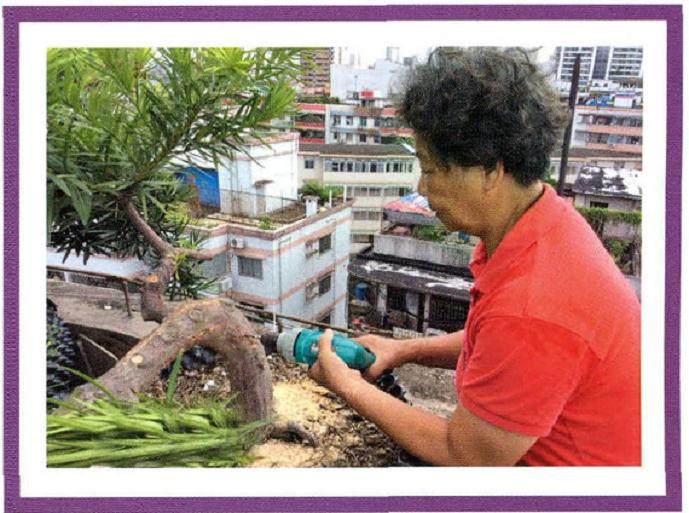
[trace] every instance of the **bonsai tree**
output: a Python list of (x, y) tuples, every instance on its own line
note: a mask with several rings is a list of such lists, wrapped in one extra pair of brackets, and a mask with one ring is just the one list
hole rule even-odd
[[(178, 267), (186, 262), (211, 259), (211, 254), (185, 243), (178, 216), (169, 215), (172, 208), (189, 197), (190, 191), (174, 174), (182, 168), (235, 155), (248, 137), (259, 137), (270, 125), (271, 120), (291, 113), (294, 100), (293, 84), (298, 74), (298, 50), (284, 49), (194, 48), (53, 49), (48, 52), (47, 81), (47, 228), (49, 244), (68, 254), (73, 251), (86, 261), (93, 253), (124, 256), (155, 256), (159, 265), (143, 278), (141, 314), (145, 320), (155, 320), (163, 324), (135, 347), (99, 380), (117, 394), (130, 397), (151, 382), (175, 357), (179, 351), (201, 343), (224, 353), (234, 369), (233, 387), (241, 394), (249, 420), (269, 416), (271, 400), (270, 377), (262, 347), (255, 340), (250, 325), (228, 300), (218, 299), (187, 302), (168, 314), (161, 298)], [(86, 398), (99, 394), (91, 384), (76, 389), (76, 395)]]

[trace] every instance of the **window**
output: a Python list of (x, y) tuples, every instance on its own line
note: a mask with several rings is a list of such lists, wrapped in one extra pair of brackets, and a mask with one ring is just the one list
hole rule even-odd
[(352, 161), (348, 161), (347, 163), (346, 161), (346, 171), (349, 172), (353, 172), (354, 168), (354, 164)]
[(353, 116), (346, 116), (345, 121), (346, 125), (348, 126), (352, 126), (353, 124)]
[(398, 162), (394, 162), (393, 164), (393, 168), (392, 172), (398, 172), (400, 171), (399, 167), (399, 163)]
[(378, 166), (377, 162), (371, 162), (370, 165), (370, 172), (373, 173), (377, 172), (378, 170)]
[(318, 295), (322, 295), (330, 291), (331, 289), (331, 274), (328, 274), (328, 275), (322, 278), (318, 281)]
[(258, 279), (263, 279), (262, 268), (262, 260), (258, 259), (239, 256), (238, 259), (238, 265), (239, 275)]
[(304, 164), (305, 169), (314, 169), (314, 160), (312, 159), (305, 159)]
[(368, 220), (367, 219), (367, 212), (364, 210), (355, 209), (357, 210), (353, 210), (353, 220), (358, 221)]
[(339, 162), (332, 162), (331, 165), (331, 171), (333, 172), (337, 172), (340, 170), (339, 167)]
[(337, 115), (334, 115), (332, 119), (332, 124), (333, 126), (342, 124), (341, 123), (341, 116)]
[(368, 190), (368, 196), (375, 197), (380, 197), (382, 194), (382, 187), (369, 187)]
[(372, 244), (374, 239), (374, 235), (372, 234), (353, 233), (350, 235), (350, 239), (352, 243), (361, 243)]
[(389, 311), (393, 310), (404, 311), (406, 308), (405, 291), (399, 288), (388, 286), (387, 289), (387, 293), (386, 310)]
[(606, 209), (609, 207), (609, 203), (605, 202), (591, 201), (590, 203), (590, 207), (593, 208), (602, 208)]
[(374, 137), (374, 141), (376, 144), (380, 144), (381, 142), (381, 136), (379, 135), (375, 135)]
[(362, 143), (366, 143), (366, 138), (368, 137), (364, 134), (359, 134), (359, 142)]
[(339, 137), (339, 133), (337, 132), (333, 132), (333, 139), (337, 140)]
[(375, 117), (377, 118), (374, 118), (374, 126), (376, 127), (380, 127), (381, 125), (381, 119), (379, 117)]
[(330, 234), (329, 234), (320, 238), (319, 237), (318, 245), (319, 249), (319, 253), (324, 253), (330, 250), (332, 241), (331, 240), (332, 235)]
[(360, 117), (359, 120), (359, 126), (365, 127), (367, 123), (367, 118), (365, 117)]
[(352, 192), (351, 196), (354, 197), (358, 197), (367, 196), (368, 192), (368, 188), (364, 186), (356, 186), (352, 187)]
[(456, 331), (463, 328), (468, 314), (468, 303), (464, 301), (436, 296), (431, 296), (430, 302), (429, 323), (429, 328), (441, 329), (445, 331)]

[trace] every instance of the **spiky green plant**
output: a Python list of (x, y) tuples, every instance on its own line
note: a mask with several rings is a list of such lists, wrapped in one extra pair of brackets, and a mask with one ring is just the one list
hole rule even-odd
[(64, 411), (49, 414), (47, 421), (47, 461), (49, 467), (89, 467), (94, 465), (116, 467), (232, 467), (243, 466), (253, 461), (247, 452), (256, 439), (256, 431), (264, 422), (245, 423), (233, 400), (223, 401), (216, 398), (204, 398), (191, 405), (182, 404), (173, 400), (177, 377), (181, 368), (182, 351), (180, 351), (169, 379), (166, 400), (159, 400), (140, 394), (138, 402), (121, 401), (96, 381), (74, 370), (69, 370), (100, 387), (107, 397), (89, 403), (77, 400), (52, 401)]

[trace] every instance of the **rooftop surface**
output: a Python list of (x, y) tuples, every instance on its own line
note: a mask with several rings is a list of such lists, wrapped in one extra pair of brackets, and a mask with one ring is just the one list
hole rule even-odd
[(299, 152), (304, 152), (317, 153), (321, 155), (340, 155), (363, 156), (414, 156), (413, 152), (401, 145), (397, 144), (318, 144), (300, 143), (299, 148)]
[[(607, 157), (620, 160), (627, 159), (641, 160), (641, 155), (637, 153), (602, 149), (598, 149), (579, 147), (571, 147), (568, 154), (569, 158), (603, 158)], [(561, 149), (559, 149), (551, 155), (551, 158), (557, 159), (561, 159)]]
[(619, 197), (634, 199), (641, 199), (642, 192), (641, 183), (641, 172), (637, 171), (622, 169), (617, 170), (609, 168), (595, 167), (582, 167), (572, 187), (572, 192), (595, 195)]
[(435, 217), (434, 212), (429, 208), (429, 204), (427, 198), (420, 195), (417, 191), (385, 204), (383, 208), (386, 210), (398, 212), (418, 214), (428, 217)]
[(392, 284), (397, 287), (404, 288), (420, 292), (465, 300), (469, 300), (469, 290), (472, 285), (472, 281), (455, 275), (421, 269), (410, 266), (374, 260), (359, 260), (349, 264), (349, 271), (352, 275), (365, 280), (381, 283)]

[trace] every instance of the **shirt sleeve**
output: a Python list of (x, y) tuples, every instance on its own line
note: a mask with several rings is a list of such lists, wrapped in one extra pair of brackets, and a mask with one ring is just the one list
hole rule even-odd
[(582, 364), (588, 352), (587, 345), (582, 339), (565, 329), (543, 321), (511, 317), (498, 317), (482, 322), (473, 338), (473, 350), (457, 382), (459, 402), (470, 412), (488, 422), (504, 429), (525, 435), (542, 437), (548, 435), (580, 380)]

